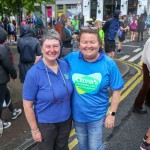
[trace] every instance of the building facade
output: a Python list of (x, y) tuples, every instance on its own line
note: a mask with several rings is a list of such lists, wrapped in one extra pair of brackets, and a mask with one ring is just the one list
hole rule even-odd
[(102, 21), (106, 20), (114, 15), (113, 14), (113, 13), (115, 9), (118, 9), (122, 11), (122, 15), (126, 15), (130, 13), (134, 14), (139, 15), (143, 14), (149, 11), (148, 8), (148, 4), (147, 4), (149, 0), (83, 0), (82, 3), (83, 14), (85, 18), (85, 21), (90, 18), (97, 19), (101, 20)]

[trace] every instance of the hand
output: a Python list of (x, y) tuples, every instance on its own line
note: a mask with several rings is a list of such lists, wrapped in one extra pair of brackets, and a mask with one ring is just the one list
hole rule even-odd
[(106, 116), (106, 118), (104, 124), (106, 128), (113, 128), (115, 123), (115, 116), (113, 116), (109, 114)]
[(71, 36), (73, 37), (71, 38), (76, 38), (78, 36), (75, 34)]
[(39, 131), (33, 134), (32, 135), (33, 140), (36, 142), (42, 142), (42, 138), (43, 139), (41, 134), (40, 129)]
[(36, 56), (36, 58), (34, 64), (36, 64), (41, 58), (41, 56)]

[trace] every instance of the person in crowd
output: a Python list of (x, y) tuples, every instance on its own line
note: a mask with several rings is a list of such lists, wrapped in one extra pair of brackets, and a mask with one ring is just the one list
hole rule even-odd
[(17, 25), (15, 20), (13, 20), (12, 23), (14, 27), (14, 35), (13, 33), (14, 40), (14, 44), (18, 43), (17, 42)]
[(115, 10), (114, 15), (114, 17), (108, 20), (107, 20), (102, 29), (103, 29), (103, 30), (105, 34), (105, 52), (106, 52), (108, 56), (113, 57), (114, 57), (115, 53), (115, 49), (116, 47), (115, 42), (116, 34), (118, 31), (119, 25), (119, 21), (121, 18), (122, 14), (120, 10)]
[(146, 25), (148, 34), (150, 35), (150, 15), (149, 15), (146, 20)]
[(136, 17), (135, 15), (130, 23), (131, 37), (131, 41), (135, 41), (137, 29), (137, 22)]
[(21, 23), (22, 26), (26, 24), (27, 24), (25, 19), (23, 18), (22, 22)]
[(77, 17), (76, 15), (72, 21), (72, 24), (74, 28), (74, 32), (78, 32), (79, 30), (80, 23), (78, 15)]
[[(0, 60), (0, 119), (2, 119), (2, 113), (4, 100), (6, 99), (10, 100), (10, 96), (8, 95), (9, 93), (8, 94), (7, 83), (9, 82), (10, 78), (10, 77), (15, 80), (17, 77), (17, 73), (13, 65), (13, 63), (10, 56), (10, 51), (9, 47), (4, 46), (3, 44), (7, 38), (7, 33), (4, 29), (0, 27), (0, 57), (1, 55)], [(12, 115), (12, 119), (16, 119), (14, 118), (13, 118), (14, 116), (18, 116), (18, 113), (21, 114), (21, 109), (12, 109)], [(5, 122), (3, 119), (3, 128), (5, 129), (9, 127), (10, 127), (11, 123), (12, 122)]]
[[(133, 112), (139, 113), (142, 114), (146, 114), (147, 112), (143, 107), (144, 102), (146, 106), (150, 107), (150, 75), (149, 77), (150, 71), (150, 56), (149, 58), (150, 52), (149, 48), (150, 46), (150, 37), (146, 42), (144, 46), (143, 53), (141, 59), (143, 62), (142, 71), (143, 69), (143, 84), (135, 100)], [(150, 150), (150, 128), (149, 128), (143, 139), (143, 142), (140, 147), (141, 149), (142, 150)]]
[(143, 71), (143, 84), (135, 100), (133, 112), (141, 114), (146, 114), (147, 112), (148, 111), (143, 108), (143, 104), (146, 103), (144, 104), (150, 107), (150, 78), (149, 74), (150, 70), (150, 49), (149, 51), (150, 43), (150, 37), (145, 44), (144, 47), (143, 52), (143, 56), (142, 54), (141, 60), (143, 63), (142, 69)]
[(12, 98), (11, 100), (10, 92), (8, 88), (7, 86), (5, 98), (3, 105), (4, 108), (7, 107), (11, 113), (11, 119), (15, 120), (13, 119), (15, 119), (22, 113), (22, 109), (20, 107), (19, 109), (15, 108), (14, 107), (12, 103)]
[(138, 36), (137, 40), (139, 43), (140, 39), (140, 35), (141, 37), (141, 41), (143, 41), (143, 31), (144, 33), (145, 22), (142, 16), (142, 14), (137, 21), (137, 28)]
[(98, 27), (99, 32), (98, 30), (99, 34), (99, 35), (102, 41), (102, 49), (104, 49), (104, 37), (105, 37), (103, 29), (102, 31), (102, 26), (103, 26), (101, 21), (100, 20), (96, 20), (95, 22), (95, 26)]
[(4, 25), (2, 21), (0, 19), (0, 27), (4, 28)]
[(5, 31), (6, 30), (7, 32), (7, 25), (9, 22), (8, 18), (6, 16), (3, 21)]
[(76, 34), (72, 34), (72, 32), (69, 27), (71, 26), (71, 22), (69, 18), (67, 18), (62, 21), (63, 26), (62, 31), (62, 46), (63, 44), (62, 51), (62, 57), (66, 56), (67, 55), (73, 51), (72, 39), (75, 38), (73, 39), (77, 38), (77, 35)]
[(68, 142), (69, 134), (71, 130), (72, 122), (71, 115), (70, 102), (71, 96), (73, 89), (72, 84), (70, 80), (69, 75), (70, 70), (68, 65), (65, 61), (58, 59), (59, 54), (61, 46), (61, 42), (59, 34), (53, 29), (44, 34), (41, 43), (42, 59), (29, 70), (26, 77), (23, 88), (23, 104), (26, 117), (31, 129), (32, 136), (35, 141), (38, 142), (38, 150), (69, 150), (68, 146)]
[(51, 19), (50, 16), (47, 16), (47, 26), (50, 26)]
[[(123, 88), (124, 84), (123, 80), (119, 71), (115, 63), (111, 58), (107, 56), (101, 48), (101, 40), (99, 36), (98, 29), (95, 27), (84, 27), (80, 29), (79, 40), (79, 47), (80, 51), (71, 53), (64, 58), (68, 63), (70, 67), (70, 78), (72, 81), (74, 89), (72, 97), (72, 106), (71, 104), (72, 112), (72, 116), (74, 121), (75, 129), (78, 140), (78, 144), (79, 150), (91, 150), (91, 149), (95, 150), (99, 149), (100, 150), (104, 150), (104, 147), (102, 143), (103, 126), (105, 125), (106, 128), (113, 128), (115, 123), (115, 116), (119, 102), (121, 90)], [(109, 103), (108, 86), (112, 91), (112, 95), (111, 104)], [(111, 107), (108, 112), (109, 105)], [(106, 116), (107, 110), (108, 114)]]
[(23, 83), (27, 72), (34, 64), (36, 57), (39, 57), (41, 55), (40, 44), (39, 40), (36, 38), (35, 37), (35, 32), (31, 29), (29, 25), (26, 24), (21, 27), (20, 34), (20, 38), (18, 39), (17, 46), (18, 51), (20, 55), (19, 63), (18, 67), (19, 65), (19, 74), (20, 82)]
[(10, 20), (7, 25), (8, 38), (8, 42), (9, 42), (11, 46), (12, 44), (12, 37), (14, 34), (14, 26), (11, 22)]
[(53, 28), (55, 26), (56, 22), (55, 17), (53, 17), (53, 22), (52, 20), (53, 24)]
[(84, 25), (84, 15), (82, 15), (80, 19), (80, 27), (83, 27)]
[(125, 39), (126, 31), (130, 30), (129, 29), (129, 27), (126, 23), (127, 26), (126, 27), (124, 22), (126, 22), (127, 18), (126, 16), (122, 16), (122, 21), (121, 19), (119, 25), (120, 23), (120, 28), (118, 30), (118, 34), (119, 40), (117, 54), (122, 54), (123, 53), (122, 50), (122, 43)]

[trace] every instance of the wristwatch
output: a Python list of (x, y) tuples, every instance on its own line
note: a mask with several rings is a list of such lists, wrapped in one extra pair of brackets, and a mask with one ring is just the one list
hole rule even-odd
[(109, 111), (109, 114), (113, 116), (117, 115), (116, 114), (116, 112)]

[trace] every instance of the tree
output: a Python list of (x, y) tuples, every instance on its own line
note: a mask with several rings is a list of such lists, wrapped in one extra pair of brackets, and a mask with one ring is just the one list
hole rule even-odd
[(3, 14), (8, 15), (10, 16), (11, 14), (15, 15), (20, 13), (22, 10), (22, 8), (24, 8), (31, 12), (32, 12), (37, 8), (33, 5), (36, 3), (40, 4), (40, 5), (44, 4), (45, 5), (49, 3), (54, 4), (55, 4), (55, 0), (43, 0), (45, 1), (41, 0), (0, 0), (0, 14), (3, 15)]

